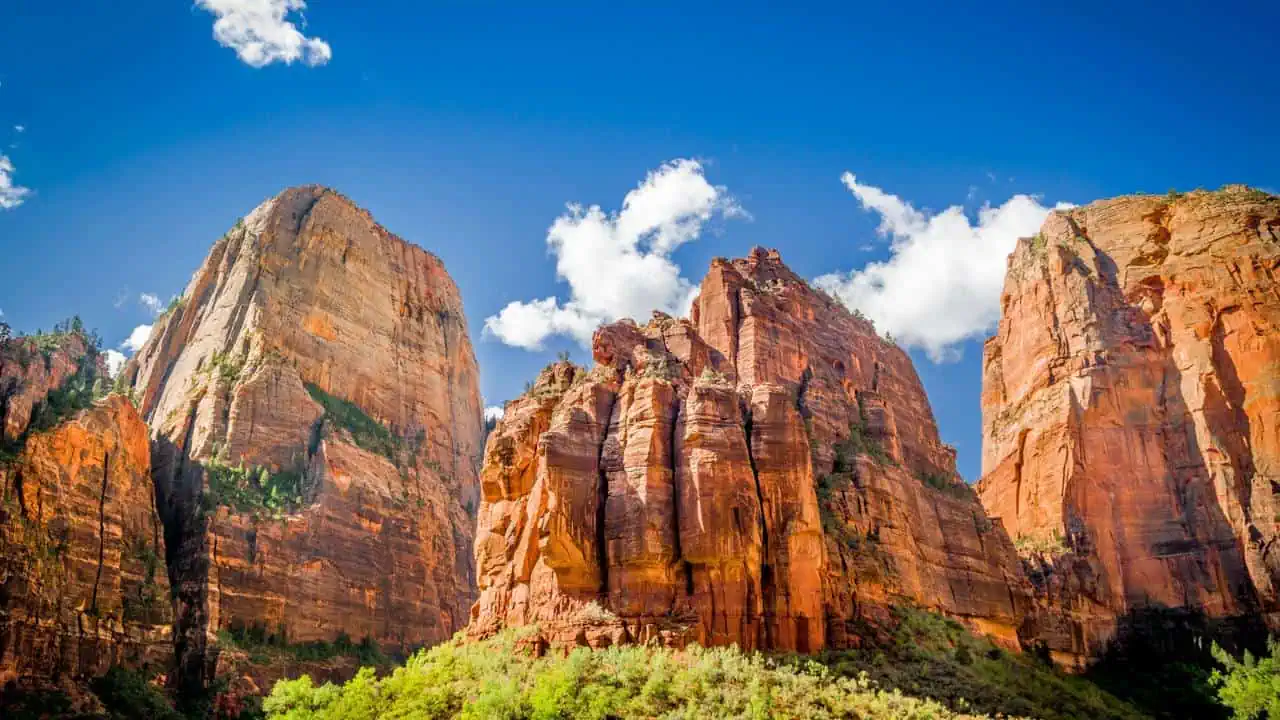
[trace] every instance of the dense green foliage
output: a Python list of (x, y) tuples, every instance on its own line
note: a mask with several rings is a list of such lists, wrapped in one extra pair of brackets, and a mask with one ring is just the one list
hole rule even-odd
[(601, 650), (579, 649), (567, 654), (538, 658), (521, 649), (519, 633), (510, 632), (490, 641), (467, 643), (458, 638), (413, 656), (406, 665), (380, 680), (367, 668), (344, 686), (315, 686), (308, 677), (278, 683), (263, 705), (269, 717), (281, 720), (356, 720), (378, 718), (497, 718), (543, 720), (578, 718), (785, 718), (944, 719), (963, 717), (937, 703), (882, 690), (863, 678), (840, 677), (817, 662), (776, 660), (732, 648), (673, 650), (629, 645)]
[[(895, 624), (886, 638), (858, 650), (825, 653), (819, 659), (838, 674), (851, 677), (862, 673), (881, 686), (896, 688), (910, 695), (929, 697), (953, 707), (967, 706), (975, 711), (991, 714), (1021, 715), (1051, 720), (1086, 718), (1138, 719), (1146, 716), (1136, 708), (1112, 696), (1087, 679), (1064, 674), (1036, 655), (1009, 652), (995, 645), (991, 640), (972, 634), (954, 620), (916, 609), (898, 608), (894, 610)], [(864, 635), (871, 639), (881, 634), (869, 627)]]
[(372, 418), (353, 402), (331, 395), (310, 382), (306, 387), (313, 399), (324, 407), (326, 420), (348, 431), (357, 445), (363, 449), (382, 455), (398, 464), (400, 453), (404, 445), (403, 440), (394, 434), (385, 426)]
[(381, 650), (372, 638), (366, 637), (357, 643), (344, 633), (340, 633), (334, 641), (288, 642), (286, 629), (282, 627), (273, 633), (260, 623), (245, 625), (235, 623), (229, 628), (218, 632), (218, 644), (247, 652), (253, 662), (264, 664), (281, 657), (299, 661), (321, 661), (339, 657), (350, 657), (355, 659), (363, 666), (388, 666), (392, 661)]
[(296, 469), (273, 472), (264, 467), (232, 466), (220, 457), (215, 457), (204, 464), (206, 483), (204, 498), (207, 510), (223, 505), (238, 513), (248, 514), (260, 519), (264, 518), (277, 519), (288, 513), (294, 512), (303, 504), (304, 490), (304, 474)]
[(1201, 720), (1224, 720), (1230, 716), (1228, 710), (1220, 703), (1210, 679), (1218, 665), (1211, 651), (1214, 642), (1219, 642), (1237, 652), (1266, 640), (1266, 631), (1254, 618), (1210, 619), (1202, 613), (1180, 609), (1150, 606), (1133, 610), (1121, 618), (1116, 636), (1109, 644), (1105, 653), (1090, 666), (1084, 677), (1115, 695), (1141, 708), (1152, 717), (1173, 720), (1191, 717)]
[(1215, 643), (1212, 647), (1212, 655), (1224, 667), (1212, 673), (1210, 682), (1216, 689), (1221, 702), (1231, 709), (1233, 720), (1254, 720), (1258, 718), (1280, 719), (1280, 643), (1273, 638), (1268, 641), (1268, 654), (1258, 658), (1246, 650), (1242, 659), (1238, 660)]

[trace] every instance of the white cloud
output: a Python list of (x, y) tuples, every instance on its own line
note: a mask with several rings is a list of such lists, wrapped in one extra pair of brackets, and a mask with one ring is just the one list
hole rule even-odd
[[(214, 37), (222, 46), (234, 49), (241, 60), (252, 67), (259, 68), (278, 61), (290, 64), (299, 60), (310, 66), (324, 65), (332, 58), (332, 51), (328, 43), (319, 38), (305, 36), (292, 21), (285, 18), (293, 12), (300, 12), (307, 7), (305, 0), (194, 0), (197, 6), (215, 15)], [(301, 21), (305, 29), (305, 17)]]
[(568, 211), (556, 219), (548, 231), (546, 241), (550, 253), (556, 257), (557, 276), (569, 284), (571, 298), (563, 302), (555, 297), (510, 303), (497, 314), (486, 319), (485, 332), (510, 345), (536, 351), (550, 335), (568, 335), (587, 348), (596, 326), (623, 317), (646, 317), (655, 309), (678, 315), (686, 314), (696, 290), (669, 257), (678, 247), (697, 238), (704, 226), (714, 217), (747, 216), (722, 186), (710, 185), (699, 162), (691, 159), (678, 159), (662, 165), (624, 197), (621, 212), (607, 214), (598, 206), (568, 205)]
[(125, 355), (113, 349), (108, 349), (105, 353), (105, 358), (108, 371), (110, 377), (115, 378), (125, 363), (127, 359)]
[(164, 310), (165, 306), (158, 296), (152, 293), (141, 293), (139, 297), (139, 302), (150, 311), (154, 315), (158, 315)]
[(17, 133), (21, 133), (25, 132), (25, 128), (26, 129), (24, 125), (16, 125), (15, 124), (14, 129)]
[(152, 325), (146, 324), (135, 327), (126, 340), (121, 345), (121, 347), (135, 353), (143, 346), (150, 336), (152, 329)]
[(0, 209), (12, 209), (21, 205), (32, 192), (29, 188), (15, 185), (12, 178), (15, 171), (13, 164), (7, 156), (0, 155)]
[(501, 420), (504, 416), (505, 411), (503, 407), (495, 406), (489, 406), (484, 409), (483, 415), (485, 422)]
[[(996, 208), (986, 203), (978, 210), (976, 226), (958, 204), (940, 213), (926, 216), (898, 197), (873, 186), (859, 184), (853, 174), (846, 172), (841, 179), (866, 209), (880, 214), (879, 232), (892, 237), (890, 258), (851, 272), (822, 275), (814, 284), (840, 298), (846, 306), (858, 309), (903, 344), (924, 349), (935, 363), (959, 358), (958, 344), (991, 331), (999, 321), (999, 300), (1004, 280), (1007, 257), (1020, 237), (1035, 235), (1050, 210), (1032, 196), (1017, 194)], [(1061, 202), (1056, 208), (1071, 207)]]

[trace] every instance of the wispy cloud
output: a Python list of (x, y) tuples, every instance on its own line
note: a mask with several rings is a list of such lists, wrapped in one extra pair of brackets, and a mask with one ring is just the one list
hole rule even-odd
[(504, 416), (505, 412), (503, 407), (495, 406), (489, 406), (484, 409), (483, 415), (485, 422), (501, 420)]
[(14, 184), (13, 176), (16, 171), (10, 159), (6, 156), (0, 154), (0, 209), (13, 209), (23, 204), (32, 192), (29, 188)]
[(19, 124), (14, 126), (14, 130), (18, 133), (23, 133), (26, 129), (24, 125)]
[(328, 43), (317, 37), (306, 37), (288, 17), (297, 12), (305, 29), (306, 23), (301, 14), (307, 7), (305, 0), (196, 0), (195, 5), (215, 15), (214, 38), (223, 46), (233, 49), (241, 60), (250, 66), (258, 68), (277, 62), (288, 64), (298, 61), (310, 66), (325, 65), (332, 57), (332, 50)]
[[(859, 183), (853, 174), (846, 172), (841, 179), (864, 208), (881, 216), (879, 232), (892, 238), (889, 258), (848, 273), (833, 273), (816, 278), (815, 284), (839, 297), (848, 307), (858, 309), (904, 344), (924, 349), (934, 362), (958, 359), (960, 342), (988, 333), (998, 321), (1007, 258), (1018, 238), (1035, 234), (1052, 208), (1041, 205), (1035, 196), (1016, 194), (997, 208), (985, 203), (978, 211), (976, 225), (958, 204), (938, 214), (926, 215), (901, 198), (870, 185)], [(1061, 202), (1056, 208), (1071, 207)]]
[(161, 300), (155, 293), (140, 293), (139, 302), (154, 315), (159, 315), (165, 306)]
[(679, 246), (696, 239), (706, 224), (716, 217), (746, 216), (724, 187), (708, 183), (702, 165), (694, 159), (677, 159), (656, 169), (623, 198), (621, 211), (608, 215), (597, 205), (570, 204), (566, 213), (558, 217), (547, 232), (546, 244), (556, 259), (556, 275), (569, 284), (570, 296), (566, 302), (554, 297), (511, 303), (485, 321), (485, 332), (510, 345), (537, 351), (550, 336), (567, 335), (588, 348), (593, 332), (600, 324), (624, 317), (646, 317), (655, 309), (678, 315), (685, 314), (696, 291), (670, 257)]

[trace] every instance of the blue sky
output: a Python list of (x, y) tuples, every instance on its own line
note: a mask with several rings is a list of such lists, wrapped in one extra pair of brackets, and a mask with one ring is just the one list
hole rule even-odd
[[(396, 233), (440, 255), (461, 288), (490, 403), (509, 399), (560, 349), (588, 358), (570, 337), (553, 337), (534, 353), (483, 334), (484, 321), (511, 302), (572, 295), (547, 251), (547, 229), (572, 201), (618, 211), (624, 195), (669, 160), (697, 158), (704, 178), (751, 216), (712, 219), (668, 258), (695, 284), (716, 255), (740, 255), (758, 244), (776, 248), (805, 277), (856, 270), (892, 258), (894, 236), (877, 234), (881, 221), (840, 178), (845, 171), (921, 210), (963, 206), (975, 228), (983, 202), (1000, 208), (1016, 194), (1035, 194), (1043, 204), (1238, 182), (1280, 188), (1280, 97), (1274, 43), (1280, 5), (1218, 2), (1210, 15), (1193, 3), (1166, 2), (1147, 8), (1084, 2), (1062, 11), (1022, 2), (961, 9), (954, 3), (842, 4), (802, 11), (751, 3), (558, 4), (551, 11), (531, 3), (310, 1), (298, 32), (328, 44), (328, 62), (252, 65), (214, 39), (214, 14), (183, 0), (45, 2), (9, 0), (0, 27), (0, 153), (9, 158), (9, 181), (30, 190), (15, 207), (0, 210), (0, 309), (15, 328), (30, 332), (77, 312), (113, 346), (150, 318), (139, 293), (168, 297), (183, 287), (215, 238), (266, 197), (289, 185), (316, 182), (339, 188)], [(980, 461), (980, 340), (948, 346), (946, 363), (912, 349), (946, 439), (959, 446), (961, 472), (974, 480)], [(222, 7), (253, 6), (256, 0), (213, 0)]]

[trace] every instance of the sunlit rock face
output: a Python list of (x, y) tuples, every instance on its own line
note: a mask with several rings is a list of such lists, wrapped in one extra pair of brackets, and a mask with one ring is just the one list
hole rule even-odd
[(658, 641), (806, 651), (856, 645), (864, 620), (883, 617), (890, 604), (907, 603), (946, 612), (1012, 645), (1030, 592), (1007, 534), (987, 518), (972, 491), (956, 476), (954, 450), (941, 443), (927, 399), (908, 356), (834, 301), (810, 287), (783, 264), (776, 252), (757, 249), (746, 259), (714, 261), (688, 320), (658, 314), (643, 327), (628, 320), (604, 326), (594, 336), (592, 370), (560, 362), (545, 369), (523, 396), (507, 404), (503, 418), (488, 439), (481, 474), (481, 500), (475, 549), (480, 596), (472, 610), (470, 632), (481, 637), (512, 626), (536, 626), (533, 643), (558, 646)]
[[(114, 394), (49, 429), (30, 434), (16, 456), (0, 462), (0, 485), (4, 500), (0, 512), (0, 684), (14, 681), (43, 683), (101, 675), (112, 666), (165, 665), (171, 656), (169, 583), (164, 568), (164, 537), (154, 502), (147, 428), (128, 398)], [(50, 355), (49, 366), (56, 375), (64, 360), (74, 368), (86, 351), (82, 342), (72, 349), (64, 346)], [(21, 435), (27, 428), (15, 422), (6, 426)], [(37, 405), (46, 398), (29, 395)]]
[[(368, 638), (389, 650), (403, 650), (445, 639), (464, 625), (475, 592), (472, 547), (482, 435), (478, 373), (459, 294), (438, 258), (384, 230), (371, 216), (334, 191), (312, 186), (290, 189), (261, 205), (216, 243), (179, 300), (156, 322), (151, 338), (124, 370), (153, 432), (154, 472), (170, 544), (169, 569), (177, 589), (177, 649), (180, 678), (189, 689), (204, 685), (215, 662), (213, 639), (216, 630), (256, 627), (294, 642)], [(241, 467), (252, 470), (247, 498), (228, 493), (218, 479)]]
[(984, 476), (978, 486), (983, 503), (1030, 556), (1038, 603), (1023, 634), (1045, 640), (1063, 661), (1079, 662), (1099, 651), (1128, 612), (1151, 607), (1186, 608), (1215, 617), (1263, 614), (1275, 620), (1280, 564), (1277, 542), (1280, 479), (1280, 199), (1239, 185), (1214, 192), (1117, 198), (1051, 214), (1037, 237), (1021, 240), (1009, 261), (998, 334), (985, 345), (983, 392)]

